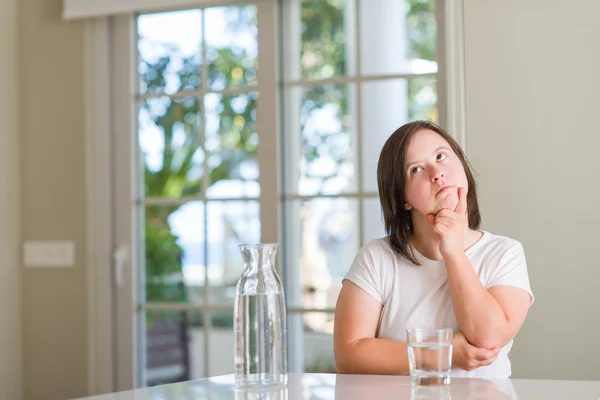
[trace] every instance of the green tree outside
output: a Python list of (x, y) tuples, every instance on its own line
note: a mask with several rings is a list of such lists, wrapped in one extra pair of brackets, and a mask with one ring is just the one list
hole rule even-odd
[[(140, 104), (163, 134), (165, 144), (159, 169), (144, 161), (143, 169), (144, 177), (143, 192), (146, 197), (168, 197), (172, 198), (199, 193), (204, 190), (201, 170), (196, 159), (216, 155), (217, 162), (209, 164), (210, 185), (229, 178), (240, 178), (240, 164), (256, 159), (257, 136), (254, 125), (257, 96), (251, 94), (238, 96), (221, 96), (219, 102), (218, 144), (209, 155), (201, 147), (199, 131), (203, 125), (199, 112), (199, 98), (171, 99), (151, 99)], [(344, 2), (340, 0), (320, 0), (301, 3), (303, 79), (319, 79), (345, 74)], [(168, 219), (180, 206), (149, 206), (145, 210), (146, 302), (187, 302), (186, 290), (181, 283), (183, 250), (169, 226)], [(409, 42), (409, 57), (435, 61), (436, 25), (433, 9), (435, 0), (407, 0), (407, 35)], [(242, 86), (254, 82), (256, 75), (256, 60), (245, 52), (236, 52), (227, 48), (207, 50), (211, 61), (208, 66), (208, 81), (218, 83), (221, 87)], [(141, 61), (139, 69), (141, 82), (148, 92), (164, 93), (169, 82), (167, 78), (175, 63), (173, 56), (179, 49), (167, 49), (161, 57), (151, 62)], [(338, 116), (341, 121), (348, 111), (346, 86), (312, 88), (305, 93), (303, 115), (329, 104), (337, 104)], [(201, 67), (197, 55), (183, 58), (177, 70), (178, 91), (198, 86), (200, 78), (199, 72)], [(303, 152), (308, 162), (319, 158), (324, 150), (334, 157), (338, 164), (346, 160), (347, 154), (336, 152), (327, 133), (323, 135), (318, 143), (303, 141)], [(248, 23), (255, 24), (256, 15), (245, 7), (232, 8), (227, 15), (231, 30)], [(423, 115), (423, 111), (415, 107), (415, 97), (423, 87), (423, 80), (411, 80), (408, 86), (409, 120)], [(437, 120), (437, 112), (434, 107), (425, 117)], [(185, 133), (185, 140), (176, 140), (181, 131)]]

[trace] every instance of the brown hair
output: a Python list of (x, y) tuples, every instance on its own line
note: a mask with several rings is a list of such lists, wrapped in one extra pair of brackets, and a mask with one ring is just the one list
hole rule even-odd
[(405, 209), (406, 161), (406, 154), (411, 139), (414, 134), (423, 130), (431, 130), (437, 133), (447, 141), (460, 160), (464, 168), (468, 183), (467, 203), (468, 207), (468, 221), (470, 229), (478, 229), (481, 221), (476, 192), (476, 183), (469, 163), (464, 153), (458, 144), (443, 128), (429, 121), (415, 121), (406, 124), (397, 129), (388, 139), (384, 145), (380, 154), (377, 171), (378, 188), (385, 228), (389, 242), (393, 250), (402, 255), (416, 265), (420, 265), (417, 260), (411, 246), (410, 237), (413, 232), (413, 227), (411, 215), (411, 211)]

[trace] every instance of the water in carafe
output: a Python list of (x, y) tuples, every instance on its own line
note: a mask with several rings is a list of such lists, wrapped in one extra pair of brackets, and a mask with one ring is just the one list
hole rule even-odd
[(240, 249), (244, 263), (244, 270), (237, 284), (234, 308), (235, 357), (234, 361), (235, 369), (235, 383), (239, 387), (285, 385), (287, 381), (286, 311), (283, 287), (275, 269), (275, 260), (278, 248), (278, 244), (261, 244), (257, 245), (240, 245)]

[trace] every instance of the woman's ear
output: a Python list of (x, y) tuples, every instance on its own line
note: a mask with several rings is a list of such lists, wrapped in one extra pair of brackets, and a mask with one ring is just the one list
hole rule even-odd
[(408, 211), (412, 209), (412, 205), (411, 207), (408, 203), (405, 203), (404, 207), (406, 211), (407, 210)]

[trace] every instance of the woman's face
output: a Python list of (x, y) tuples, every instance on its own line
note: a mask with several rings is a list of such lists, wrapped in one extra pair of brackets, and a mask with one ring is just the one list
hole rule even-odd
[(407, 150), (405, 167), (406, 175), (405, 197), (407, 203), (405, 207), (424, 216), (428, 214), (436, 214), (443, 208), (454, 210), (458, 203), (458, 188), (462, 187), (468, 190), (468, 181), (461, 161), (444, 138), (432, 130), (423, 130), (414, 134), (411, 139)]

